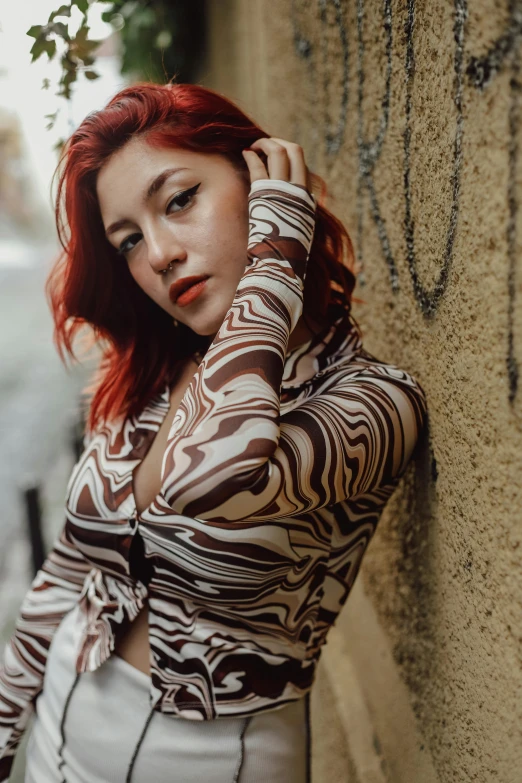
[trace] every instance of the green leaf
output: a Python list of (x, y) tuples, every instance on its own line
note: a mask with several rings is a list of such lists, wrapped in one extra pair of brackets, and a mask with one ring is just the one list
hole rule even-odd
[(100, 45), (101, 41), (89, 39), (88, 35), (90, 27), (84, 23), (79, 29), (73, 41), (74, 54), (81, 59), (85, 61), (84, 58), (90, 56), (90, 53)]
[(68, 29), (67, 25), (62, 22), (54, 22), (48, 25), (48, 30), (55, 33), (66, 41), (69, 41), (69, 36)]
[(43, 53), (46, 49), (48, 43), (45, 38), (40, 38), (35, 41), (30, 51), (32, 58), (31, 62), (33, 62), (39, 58)]
[(88, 10), (89, 4), (88, 0), (72, 0), (72, 5), (75, 5), (82, 13), (86, 14)]
[(85, 20), (84, 22), (78, 30), (75, 37), (77, 41), (83, 41), (87, 40), (88, 36), (88, 33), (90, 29), (90, 26), (85, 23)]
[(88, 34), (90, 29), (89, 25), (83, 24), (77, 32), (75, 39), (76, 45), (84, 46), (86, 48), (90, 49), (94, 48), (99, 45), (101, 41), (88, 38)]
[(80, 41), (78, 45), (75, 40), (75, 54), (83, 60), (86, 57), (90, 57), (89, 53), (95, 49), (100, 45), (101, 41), (97, 40)]
[(50, 79), (48, 78), (44, 78), (42, 82), (42, 89), (45, 90), (49, 89), (50, 85)]
[(77, 63), (72, 61), (69, 57), (67, 51), (62, 57), (62, 68), (66, 71), (72, 71), (76, 70), (77, 66)]
[(61, 80), (61, 82), (63, 85), (68, 87), (69, 85), (77, 80), (77, 69), (70, 69), (65, 72)]
[(50, 120), (46, 127), (46, 130), (51, 130), (53, 127), (56, 121), (58, 113), (58, 109), (53, 113), (44, 115), (46, 119)]
[(86, 70), (88, 71), (84, 71), (84, 73), (85, 77), (89, 80), (94, 80), (100, 78), (100, 75), (94, 71), (90, 70)]
[(71, 92), (70, 85), (77, 80), (77, 66), (69, 61), (66, 52), (62, 57), (62, 66), (64, 69), (64, 73), (63, 73), (59, 83), (61, 88), (59, 92), (57, 93), (59, 97), (63, 97), (67, 99), (71, 98)]
[(38, 38), (40, 35), (42, 30), (42, 26), (40, 25), (33, 25), (25, 34), (31, 37)]
[(62, 97), (68, 101), (71, 97), (72, 93), (70, 88), (69, 85), (63, 85), (62, 88), (57, 94), (58, 97)]
[(45, 50), (48, 55), (48, 59), (51, 60), (54, 56), (56, 52), (56, 41), (54, 40), (49, 40), (45, 49)]
[(66, 17), (70, 17), (71, 11), (71, 7), (67, 5), (61, 5), (60, 8), (50, 14), (48, 21), (50, 24), (57, 16)]

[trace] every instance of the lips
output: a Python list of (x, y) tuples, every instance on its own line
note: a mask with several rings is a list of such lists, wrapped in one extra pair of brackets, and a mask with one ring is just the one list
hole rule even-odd
[(178, 297), (192, 285), (203, 280), (208, 279), (209, 275), (199, 275), (195, 276), (187, 276), (176, 281), (169, 287), (169, 297), (174, 304)]

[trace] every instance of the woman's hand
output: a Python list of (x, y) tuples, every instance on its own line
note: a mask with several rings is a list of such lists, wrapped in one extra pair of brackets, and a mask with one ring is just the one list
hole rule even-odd
[[(248, 213), (249, 229), (247, 253), (248, 257), (247, 267), (261, 267), (265, 278), (263, 285), (269, 286), (271, 274), (278, 283), (287, 275), (289, 284), (276, 285), (282, 298), (292, 299), (291, 290), (300, 289), (298, 297), (302, 300), (303, 285), (315, 227), (316, 200), (309, 188), (310, 174), (305, 163), (303, 149), (297, 144), (276, 138), (261, 138), (252, 143), (253, 150), (243, 150), (252, 180), (248, 200)], [(289, 303), (293, 319), (302, 308), (302, 301)], [(260, 155), (265, 155), (268, 172)]]
[[(294, 184), (300, 185), (310, 191), (311, 182), (310, 174), (305, 162), (303, 148), (298, 144), (274, 137), (268, 138), (264, 137), (257, 140), (247, 149), (242, 152), (250, 172), (251, 182), (265, 178), (284, 180)], [(258, 152), (266, 156), (268, 171), (265, 165)]]

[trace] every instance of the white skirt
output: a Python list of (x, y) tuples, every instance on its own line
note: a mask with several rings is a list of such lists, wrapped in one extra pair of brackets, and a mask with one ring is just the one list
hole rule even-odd
[(188, 783), (310, 783), (309, 695), (280, 709), (245, 717), (216, 719), (209, 721), (193, 721), (152, 711), (149, 704), (150, 677), (114, 654), (95, 671), (77, 675), (74, 669), (75, 636), (82, 630), (76, 621), (77, 606), (62, 618), (54, 636), (49, 651), (42, 690), (35, 701), (35, 713), (27, 745), (25, 783)]

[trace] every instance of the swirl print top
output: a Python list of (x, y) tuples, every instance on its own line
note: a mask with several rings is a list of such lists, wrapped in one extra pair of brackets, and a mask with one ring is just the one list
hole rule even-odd
[[(223, 323), (188, 386), (171, 425), (162, 463), (160, 491), (148, 508), (138, 515), (133, 492), (133, 472), (147, 452), (169, 409), (169, 385), (136, 416), (110, 422), (84, 438), (84, 450), (67, 483), (65, 525), (24, 598), (12, 638), (6, 645), (0, 675), (0, 780), (5, 780), (42, 683), (50, 642), (63, 616), (79, 603), (84, 627), (75, 662), (77, 672), (95, 671), (112, 653), (118, 631), (133, 621), (148, 600), (151, 679), (150, 705), (160, 712), (192, 720), (211, 720), (225, 716), (244, 716), (279, 708), (304, 696), (311, 688), (322, 645), (348, 596), (383, 509), (405, 470), (425, 424), (427, 409), (424, 391), (411, 374), (364, 351), (360, 331), (343, 297), (333, 290), (329, 324), (305, 344), (288, 351), (288, 339), (303, 310), (303, 287), (315, 224), (316, 199), (303, 186), (281, 180), (262, 179), (252, 182), (249, 198), (248, 263)], [(150, 575), (148, 585), (130, 571), (131, 545), (140, 534)]]

